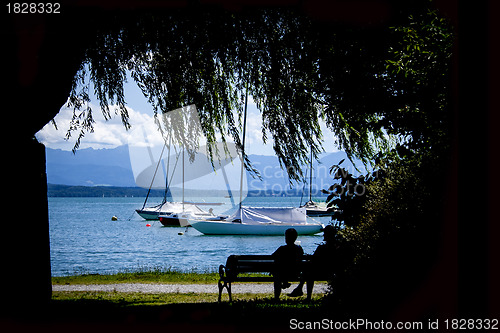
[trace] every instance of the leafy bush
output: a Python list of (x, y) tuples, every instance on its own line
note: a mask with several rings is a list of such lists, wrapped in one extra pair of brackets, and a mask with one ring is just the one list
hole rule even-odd
[[(354, 252), (344, 272), (339, 272), (337, 280), (332, 281), (330, 300), (342, 310), (349, 313), (361, 311), (365, 315), (376, 315), (394, 308), (407, 296), (420, 281), (434, 261), (440, 232), (441, 208), (443, 204), (443, 174), (442, 160), (425, 155), (415, 155), (411, 157), (388, 159), (379, 170), (365, 176), (355, 177), (340, 167), (341, 163), (332, 167), (333, 178), (339, 182), (328, 189), (328, 206), (336, 210), (334, 217), (342, 227), (339, 233), (341, 246), (348, 247)], [(356, 186), (364, 188), (363, 193), (353, 190)]]

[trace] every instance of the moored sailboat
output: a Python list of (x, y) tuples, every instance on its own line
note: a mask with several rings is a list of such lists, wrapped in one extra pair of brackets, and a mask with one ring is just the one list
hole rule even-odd
[(310, 200), (300, 207), (304, 209), (305, 207), (307, 216), (312, 217), (321, 217), (332, 216), (333, 214), (333, 210), (329, 209), (325, 206), (321, 206), (317, 203), (311, 200)]
[[(240, 195), (239, 207), (235, 213), (228, 217), (223, 218), (219, 217), (197, 220), (188, 220), (193, 228), (206, 235), (284, 235), (285, 231), (290, 228), (296, 229), (299, 235), (304, 235), (315, 234), (321, 232), (324, 226), (320, 223), (316, 222), (308, 222), (305, 208), (273, 207), (246, 207), (242, 206), (243, 199)], [(244, 176), (244, 165), (243, 160), (245, 144), (245, 136), (247, 112), (248, 95), (246, 93), (243, 123), (243, 131), (242, 150), (240, 154), (241, 163), (240, 180), (240, 194), (242, 193), (242, 187)]]
[[(133, 165), (134, 176), (137, 184), (142, 187), (149, 188), (147, 196), (141, 209), (135, 211), (142, 217), (149, 220), (159, 220), (164, 226), (185, 226), (188, 219), (211, 218), (215, 216), (210, 208), (208, 212), (200, 207), (224, 205), (224, 198), (228, 197), (232, 206), (234, 205), (230, 181), (231, 169), (237, 167), (238, 160), (234, 161), (237, 154), (236, 146), (232, 143), (219, 143), (211, 144), (210, 147), (198, 145), (200, 128), (198, 114), (194, 105), (164, 113), (164, 129), (162, 133), (169, 133), (169, 140), (162, 138), (164, 143), (161, 153), (158, 152), (158, 146), (155, 147), (157, 153), (153, 153), (152, 145), (146, 147), (138, 146), (129, 149), (130, 155), (135, 157)], [(145, 207), (152, 188), (165, 190), (162, 202), (152, 207)], [(206, 152), (211, 151), (224, 151), (225, 155), (210, 159)], [(192, 201), (193, 198), (205, 197), (207, 192), (213, 201), (222, 200), (218, 202)], [(153, 155), (159, 156), (158, 160), (153, 159)], [(168, 155), (162, 159), (165, 150)], [(171, 150), (175, 150), (175, 154), (170, 154)], [(186, 197), (192, 197), (187, 202)], [(246, 196), (246, 189), (242, 195)], [(185, 157), (185, 151), (189, 156)], [(150, 159), (150, 163), (144, 162)]]
[(307, 216), (312, 217), (320, 217), (333, 216), (335, 209), (330, 209), (325, 206), (321, 206), (317, 203), (312, 200), (312, 180), (313, 162), (312, 147), (311, 149), (310, 157), (309, 176), (309, 200), (305, 204), (300, 206), (301, 208), (305, 208)]
[[(177, 140), (182, 153), (177, 153), (170, 175), (169, 169), (171, 165), (170, 161), (171, 157), (170, 152), (172, 145), (173, 134), (171, 130), (169, 133), (169, 144), (165, 139), (161, 153), (153, 173), (147, 194), (142, 209), (136, 209), (137, 213), (146, 220), (159, 220), (164, 226), (181, 226), (179, 219), (179, 214), (197, 214), (201, 216), (211, 216), (193, 203), (186, 203), (184, 196), (185, 172), (185, 159), (184, 154), (188, 140), (186, 140), (185, 135), (186, 129), (184, 128), (186, 119), (190, 119), (189, 126), (199, 127), (199, 121), (196, 108), (193, 104), (186, 107), (174, 110), (164, 114), (164, 122), (170, 126), (182, 128), (180, 137)], [(166, 170), (164, 170), (165, 177), (165, 190), (163, 199), (161, 204), (151, 207), (145, 207), (151, 190), (154, 185), (156, 176), (160, 165), (165, 169), (165, 165), (162, 164), (162, 155), (168, 145), (168, 157)], [(169, 201), (173, 198), (170, 189), (179, 157), (182, 157), (182, 177), (181, 181), (182, 185), (182, 202)], [(147, 175), (154, 165), (154, 163), (151, 166), (141, 171), (136, 178), (136, 183), (143, 177)], [(151, 149), (152, 148), (148, 147), (148, 154), (152, 163), (153, 159)]]
[(175, 205), (180, 206), (175, 208), (168, 212), (160, 214), (158, 218), (162, 225), (167, 226), (178, 226), (185, 227), (190, 226), (189, 220), (196, 220), (206, 218), (210, 218), (215, 216), (210, 208), (208, 213), (199, 207), (198, 207), (196, 203), (189, 203), (186, 202), (182, 203), (175, 203)]
[(241, 207), (232, 215), (224, 219), (217, 219), (217, 218), (201, 220), (190, 220), (189, 222), (193, 228), (207, 235), (284, 235), (285, 231), (290, 228), (294, 228), (299, 235), (309, 235), (318, 233), (322, 231), (324, 227), (322, 223), (308, 221), (304, 208), (272, 207)]

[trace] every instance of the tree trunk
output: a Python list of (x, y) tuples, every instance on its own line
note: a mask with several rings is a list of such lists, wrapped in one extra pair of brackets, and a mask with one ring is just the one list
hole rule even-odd
[(15, 313), (39, 313), (50, 300), (51, 293), (50, 247), (45, 156), (45, 147), (34, 139), (23, 139), (7, 146), (3, 153), (8, 152), (4, 160), (5, 184), (4, 190), (7, 201), (3, 207), (3, 222), (5, 226), (2, 233), (2, 248), (3, 266), (1, 278), (3, 289), (3, 298), (9, 306), (9, 310)]

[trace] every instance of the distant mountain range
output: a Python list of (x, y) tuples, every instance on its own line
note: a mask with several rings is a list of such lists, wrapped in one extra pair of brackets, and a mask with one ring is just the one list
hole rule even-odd
[[(90, 148), (77, 150), (76, 155), (71, 152), (57, 149), (46, 148), (46, 159), (47, 181), (51, 184), (78, 186), (91, 186), (136, 187), (130, 159), (128, 146), (121, 146), (111, 149), (96, 149)], [(277, 156), (249, 155), (254, 167), (261, 173), (262, 180), (248, 176), (248, 191), (281, 191), (290, 189), (286, 171), (281, 170)], [(314, 162), (313, 181), (313, 193), (317, 193), (332, 184), (332, 179), (329, 173), (330, 167), (346, 157), (344, 152), (321, 154), (320, 163)], [(354, 171), (352, 164), (346, 159), (343, 165), (348, 167), (350, 171)], [(301, 191), (304, 184), (295, 184), (294, 191)], [(358, 167), (362, 169), (362, 163), (357, 163)], [(306, 166), (302, 172), (306, 172)]]
[(75, 154), (70, 151), (56, 149), (46, 148), (46, 160), (47, 182), (53, 184), (85, 186), (109, 186), (132, 187), (136, 186), (131, 166), (128, 147), (125, 145), (112, 149), (97, 149), (89, 148), (77, 150)]

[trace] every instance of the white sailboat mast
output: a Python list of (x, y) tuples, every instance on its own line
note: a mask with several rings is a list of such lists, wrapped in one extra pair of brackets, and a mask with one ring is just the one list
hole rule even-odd
[(312, 180), (313, 162), (313, 157), (312, 146), (311, 144), (310, 155), (310, 174), (309, 191), (309, 201), (312, 202)]
[[(185, 191), (184, 193), (185, 187), (185, 163), (184, 159), (185, 149), (185, 145), (186, 141), (185, 136), (185, 127), (186, 125), (185, 114), (182, 115), (184, 122), (183, 120), (182, 133), (182, 211), (184, 214)], [(190, 108), (188, 105), (187, 110), (184, 110), (184, 112), (188, 112), (186, 111)]]
[(246, 127), (247, 112), (248, 94), (248, 89), (246, 89), (245, 100), (244, 114), (243, 125), (243, 135), (242, 144), (241, 161), (240, 182), (240, 189), (239, 187), (240, 194), (239, 207), (241, 211), (241, 209), (243, 197), (243, 190), (242, 192), (243, 186), (244, 165), (244, 153), (245, 147)]
[(185, 203), (184, 190), (185, 186), (184, 185), (184, 174), (185, 176), (184, 169), (184, 154), (185, 148), (183, 144), (182, 155), (182, 210), (184, 213), (184, 201)]

